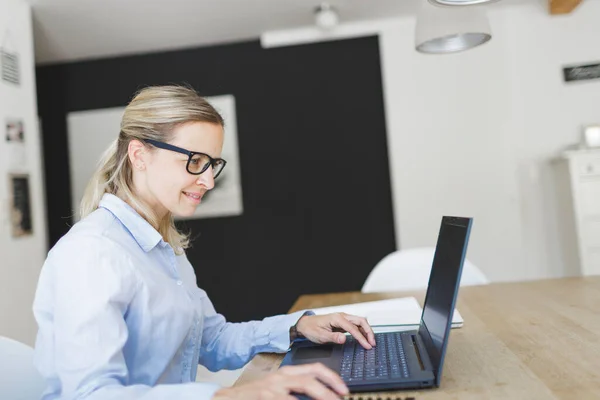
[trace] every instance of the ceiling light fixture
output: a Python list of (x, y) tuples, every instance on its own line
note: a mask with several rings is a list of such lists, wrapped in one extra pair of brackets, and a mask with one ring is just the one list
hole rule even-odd
[(495, 2), (500, 0), (429, 0), (429, 2), (435, 5), (448, 6), (465, 6), (482, 4)]
[(432, 54), (441, 54), (454, 53), (470, 49), (488, 42), (492, 36), (487, 16), (481, 7), (436, 7), (424, 1), (418, 15), (415, 36), (415, 49), (421, 53)]
[(339, 21), (339, 17), (337, 12), (335, 8), (328, 3), (321, 3), (315, 10), (315, 22), (318, 27), (324, 30), (329, 30), (333, 28), (338, 25)]

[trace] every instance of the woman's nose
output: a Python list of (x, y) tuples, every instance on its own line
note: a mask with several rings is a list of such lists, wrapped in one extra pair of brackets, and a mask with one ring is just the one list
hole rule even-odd
[(214, 183), (213, 172), (212, 167), (209, 167), (208, 169), (198, 176), (196, 183), (199, 185), (205, 186), (208, 190), (210, 190), (214, 188)]

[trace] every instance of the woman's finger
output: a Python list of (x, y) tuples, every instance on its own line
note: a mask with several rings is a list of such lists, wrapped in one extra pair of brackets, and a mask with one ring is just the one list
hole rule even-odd
[(339, 315), (332, 321), (336, 326), (343, 329), (349, 333), (366, 349), (371, 349), (372, 346), (355, 324), (351, 322), (341, 315)]
[(343, 317), (358, 326), (364, 331), (369, 342), (372, 346), (376, 346), (375, 335), (371, 327), (366, 318), (347, 314), (343, 314)]

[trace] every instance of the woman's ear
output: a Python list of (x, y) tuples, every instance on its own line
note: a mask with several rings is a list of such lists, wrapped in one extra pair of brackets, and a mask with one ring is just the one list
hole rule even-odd
[(140, 140), (134, 139), (129, 142), (128, 149), (128, 156), (131, 163), (134, 169), (141, 170), (145, 169), (148, 152), (146, 147)]

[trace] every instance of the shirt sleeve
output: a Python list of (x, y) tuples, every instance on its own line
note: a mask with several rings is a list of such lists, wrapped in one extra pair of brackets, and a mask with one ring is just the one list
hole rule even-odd
[[(127, 309), (137, 289), (137, 281), (129, 260), (118, 247), (101, 243), (101, 237), (71, 243), (77, 245), (77, 251), (72, 251), (74, 246), (63, 246), (64, 250), (59, 250), (49, 257), (42, 271), (34, 305), (34, 312), (39, 325), (38, 339), (36, 343), (36, 352), (54, 351), (55, 366), (48, 366), (38, 363), (37, 367), (45, 378), (59, 380), (61, 389), (61, 399), (110, 400), (114, 399), (125, 400), (135, 399), (154, 400), (169, 398), (203, 400), (211, 399), (219, 386), (209, 384), (193, 383), (151, 386), (139, 385), (128, 385), (128, 370), (122, 350), (128, 338), (128, 330), (125, 320)], [(43, 303), (53, 297), (54, 302), (53, 322), (45, 319), (43, 313)]]
[(204, 315), (204, 323), (199, 362), (211, 371), (217, 371), (221, 369), (239, 369), (252, 359), (256, 354), (264, 352), (272, 352), (279, 353), (286, 352), (290, 346), (289, 330), (306, 312), (305, 310), (286, 315), (282, 315), (265, 318), (261, 321), (253, 321), (241, 323), (229, 323), (222, 315), (217, 313), (211, 301), (202, 289), (198, 289), (202, 300), (202, 307)]

